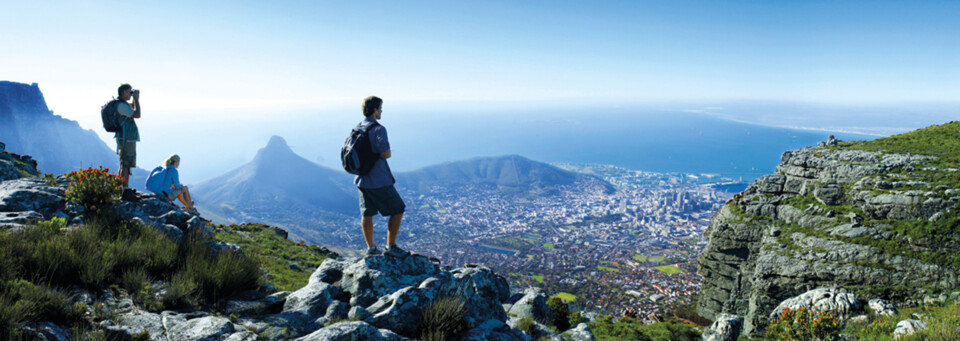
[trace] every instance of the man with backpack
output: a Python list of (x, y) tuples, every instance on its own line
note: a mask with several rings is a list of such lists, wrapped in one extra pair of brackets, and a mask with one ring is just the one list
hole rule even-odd
[(380, 251), (375, 245), (373, 239), (373, 217), (378, 213), (389, 218), (388, 225), (386, 256), (402, 257), (409, 254), (396, 245), (396, 239), (405, 209), (405, 204), (394, 187), (395, 180), (386, 160), (392, 156), (386, 130), (378, 121), (382, 114), (382, 99), (371, 95), (363, 101), (362, 110), (365, 118), (354, 130), (344, 147), (341, 154), (345, 170), (356, 175), (354, 183), (358, 187), (360, 208), (362, 216), (361, 225), (364, 238), (368, 247), (366, 255), (380, 255)]
[[(136, 194), (134, 190), (129, 187), (130, 169), (136, 167), (136, 143), (139, 142), (139, 132), (135, 120), (141, 118), (141, 106), (139, 102), (139, 90), (134, 90), (130, 84), (123, 83), (118, 89), (118, 99), (109, 103), (114, 105), (117, 123), (119, 124), (119, 128), (115, 133), (115, 138), (117, 141), (117, 151), (120, 161), (120, 167), (119, 176), (123, 178), (123, 190), (122, 199), (130, 201), (136, 200)], [(133, 99), (132, 105), (128, 102)]]

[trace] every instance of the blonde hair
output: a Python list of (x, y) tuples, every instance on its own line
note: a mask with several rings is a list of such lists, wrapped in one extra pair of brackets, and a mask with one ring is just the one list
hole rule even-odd
[(175, 154), (173, 154), (167, 158), (164, 163), (165, 166), (171, 166), (180, 161), (180, 159), (179, 155)]

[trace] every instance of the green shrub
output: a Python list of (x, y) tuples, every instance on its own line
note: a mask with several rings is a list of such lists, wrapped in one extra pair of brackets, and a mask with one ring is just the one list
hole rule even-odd
[(259, 264), (255, 260), (243, 257), (232, 251), (227, 251), (216, 253), (212, 250), (210, 241), (192, 235), (181, 244), (181, 250), (183, 265), (180, 271), (186, 278), (194, 283), (199, 294), (213, 302), (230, 295), (236, 291), (256, 287), (260, 278)]
[(525, 317), (517, 321), (516, 328), (521, 330), (525, 332), (529, 335), (534, 335), (536, 331), (535, 323), (532, 317)]
[(582, 323), (586, 322), (586, 320), (583, 315), (581, 311), (577, 311), (575, 312), (574, 312), (569, 315), (568, 322), (569, 326), (574, 327)]
[(466, 314), (465, 300), (459, 296), (452, 297), (442, 297), (437, 299), (432, 302), (424, 309), (422, 319), (423, 323), (422, 328), (421, 341), (448, 340), (463, 332), (468, 327), (465, 320)]
[(838, 335), (842, 326), (832, 313), (819, 312), (815, 312), (804, 307), (794, 310), (788, 308), (782, 311), (768, 326), (763, 337), (768, 340), (828, 340)]
[(70, 172), (67, 175), (72, 181), (66, 192), (66, 199), (82, 206), (94, 216), (100, 215), (108, 209), (110, 205), (117, 201), (122, 192), (122, 178), (116, 175), (109, 174), (109, 170), (99, 166), (97, 169), (89, 168), (85, 170)]
[(554, 315), (554, 320), (550, 321), (550, 325), (555, 326), (560, 332), (567, 330), (571, 325), (569, 319), (569, 309), (567, 303), (562, 299), (558, 297), (551, 297), (547, 302), (547, 304), (551, 309)]

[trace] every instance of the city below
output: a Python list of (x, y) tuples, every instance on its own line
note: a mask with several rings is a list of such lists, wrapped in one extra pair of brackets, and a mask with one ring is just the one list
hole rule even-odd
[(507, 277), (513, 287), (537, 286), (574, 304), (584, 311), (617, 315), (630, 314), (649, 320), (683, 306), (689, 306), (699, 293), (701, 279), (696, 273), (695, 260), (705, 244), (702, 234), (714, 213), (737, 192), (746, 187), (742, 182), (712, 174), (652, 173), (605, 165), (557, 164), (558, 168), (593, 176), (582, 177), (573, 185), (561, 186), (555, 191), (503, 195), (504, 190), (490, 185), (462, 185), (455, 188), (433, 188), (426, 192), (402, 191), (408, 207), (400, 242), (411, 251), (441, 259), (445, 265), (482, 264)]

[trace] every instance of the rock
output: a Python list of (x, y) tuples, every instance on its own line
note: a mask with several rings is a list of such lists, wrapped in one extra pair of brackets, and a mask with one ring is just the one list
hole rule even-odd
[(67, 332), (67, 330), (50, 322), (39, 322), (35, 323), (32, 323), (22, 326), (21, 331), (22, 335), (19, 335), (25, 339), (43, 341), (68, 341), (72, 339), (72, 334)]
[(174, 225), (182, 229), (187, 229), (187, 221), (193, 217), (191, 215), (181, 210), (173, 210), (166, 213), (159, 217), (159, 219), (166, 224)]
[(118, 314), (115, 319), (108, 319), (100, 322), (100, 326), (116, 334), (121, 334), (129, 336), (137, 335), (146, 332), (152, 337), (157, 337), (164, 333), (165, 328), (162, 323), (162, 315), (145, 311), (135, 310), (131, 310), (128, 312)]
[(531, 317), (536, 321), (549, 321), (553, 320), (553, 314), (550, 308), (546, 303), (548, 297), (542, 289), (538, 288), (527, 288), (522, 295), (511, 307), (507, 315), (518, 317), (517, 318)]
[(711, 326), (704, 330), (702, 335), (704, 341), (736, 341), (740, 335), (743, 325), (743, 318), (739, 316), (723, 313), (711, 324)]
[[(554, 331), (546, 325), (539, 323), (541, 322), (533, 321), (533, 334), (531, 335), (528, 334), (531, 339), (536, 340), (543, 338), (551, 340), (563, 340), (562, 336)], [(523, 318), (510, 317), (507, 322), (509, 326), (516, 329), (519, 322)]]
[(594, 341), (596, 340), (589, 327), (586, 323), (581, 323), (576, 326), (562, 333), (564, 340), (571, 341)]
[(897, 310), (893, 304), (888, 301), (880, 299), (872, 299), (868, 302), (868, 306), (878, 315), (884, 316), (897, 315)]
[(246, 257), (243, 253), (242, 249), (239, 245), (222, 241), (218, 241), (212, 245), (213, 251), (218, 254), (222, 252), (231, 252), (241, 257)]
[(44, 180), (36, 178), (24, 178), (20, 179), (0, 182), (0, 212), (21, 212), (34, 211), (45, 216), (60, 210), (65, 204), (65, 194), (61, 188), (49, 186), (49, 183)]
[(400, 336), (387, 330), (380, 330), (373, 326), (365, 322), (359, 321), (354, 321), (350, 322), (340, 322), (315, 331), (310, 334), (294, 340), (299, 341), (399, 341), (404, 339)]
[[(340, 265), (343, 269), (342, 273), (341, 286), (343, 290), (354, 295), (368, 291), (379, 297), (393, 293), (405, 287), (417, 285), (428, 277), (436, 277), (441, 271), (439, 265), (425, 257), (417, 255), (401, 258), (380, 255), (362, 258), (349, 264)], [(324, 263), (337, 261), (328, 258)]]
[(326, 314), (327, 309), (334, 297), (339, 295), (340, 289), (327, 283), (310, 281), (308, 285), (288, 295), (281, 314), (283, 318), (295, 323), (291, 326), (298, 330), (315, 326), (316, 320)]
[(168, 333), (168, 338), (174, 340), (216, 340), (221, 339), (236, 332), (236, 327), (229, 319), (222, 317), (207, 316), (183, 321), (167, 318), (165, 323)]
[(825, 205), (831, 205), (831, 206), (839, 204), (840, 199), (844, 193), (835, 185), (827, 185), (829, 186), (817, 187), (814, 191), (814, 195), (816, 199), (820, 202)]
[(516, 329), (512, 329), (502, 321), (498, 320), (489, 320), (480, 324), (476, 327), (467, 331), (454, 340), (461, 341), (529, 341), (530, 337), (524, 333)]
[(21, 227), (34, 221), (43, 220), (43, 216), (35, 211), (25, 211), (23, 212), (0, 212), (0, 228), (10, 228)]
[(388, 329), (407, 337), (418, 337), (421, 330), (423, 310), (436, 297), (437, 293), (411, 286), (400, 290), (390, 295), (383, 297), (367, 309), (373, 314), (364, 320), (377, 327)]
[(369, 311), (364, 308), (360, 306), (353, 306), (348, 313), (348, 319), (353, 320), (365, 320), (372, 315)]
[(198, 216), (194, 216), (186, 222), (187, 231), (190, 233), (196, 233), (200, 235), (206, 235), (210, 233), (207, 228), (207, 223), (203, 219)]
[(816, 312), (825, 312), (832, 313), (840, 319), (844, 319), (862, 308), (861, 302), (857, 299), (855, 294), (845, 289), (825, 288), (820, 288), (812, 290), (793, 298), (788, 299), (782, 302), (770, 313), (769, 318), (773, 319), (781, 312), (785, 309), (798, 310), (801, 306)]
[(858, 315), (853, 317), (852, 317), (846, 322), (849, 324), (856, 324), (865, 325), (870, 323), (870, 320), (868, 315)]
[(283, 310), (284, 305), (286, 301), (285, 299), (289, 292), (282, 292), (280, 293), (271, 295), (258, 300), (233, 300), (227, 301), (224, 305), (224, 314), (229, 315), (246, 316), (278, 313)]
[(914, 319), (909, 319), (901, 321), (897, 324), (893, 333), (893, 337), (895, 340), (906, 336), (914, 334), (927, 328), (927, 323), (923, 321)]
[(818, 147), (821, 147), (836, 146), (839, 144), (840, 140), (836, 139), (833, 135), (830, 135), (826, 141), (824, 141), (818, 142)]
[(343, 275), (343, 268), (346, 263), (329, 258), (326, 258), (318, 268), (311, 276), (310, 281), (319, 281), (332, 284), (340, 280)]

